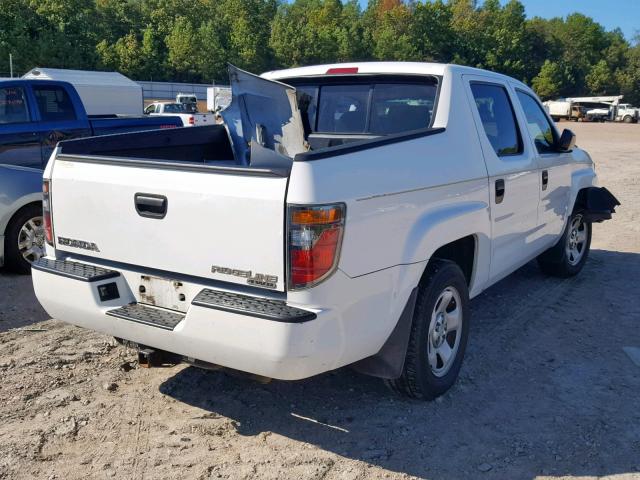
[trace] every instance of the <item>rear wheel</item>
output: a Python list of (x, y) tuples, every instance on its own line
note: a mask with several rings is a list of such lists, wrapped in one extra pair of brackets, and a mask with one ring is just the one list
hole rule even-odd
[(5, 236), (5, 261), (7, 268), (17, 273), (22, 273), (26, 274), (30, 273), (32, 263), (45, 255), (45, 239), (42, 214), (42, 207), (38, 204), (32, 204), (24, 207), (17, 212), (9, 223)]
[(459, 266), (448, 260), (435, 260), (430, 265), (420, 285), (414, 313), (411, 333), (402, 374), (399, 379), (385, 381), (392, 390), (407, 396), (420, 399), (431, 400), (445, 393), (456, 381), (462, 364), (467, 342), (469, 327), (469, 307), (468, 290), (465, 277)]
[(583, 267), (587, 259), (589, 253), (591, 240), (591, 223), (585, 222), (582, 213), (575, 213), (569, 218), (562, 237), (556, 245), (546, 251), (538, 257), (538, 262), (543, 272), (550, 275), (562, 277), (568, 277), (576, 275)]

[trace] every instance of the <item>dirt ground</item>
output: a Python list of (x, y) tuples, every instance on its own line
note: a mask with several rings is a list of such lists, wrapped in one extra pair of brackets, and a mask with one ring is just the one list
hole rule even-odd
[(472, 301), (473, 315), (469, 348), (459, 381), (448, 394), (431, 404), (401, 399), (388, 392), (380, 382), (345, 369), (303, 381), (263, 384), (184, 366), (154, 369), (137, 368), (135, 354), (101, 335), (48, 319), (35, 300), (29, 278), (0, 274), (0, 479), (59, 479), (94, 478), (150, 479), (377, 479), (422, 478), (448, 480), (467, 478), (505, 479), (590, 478), (640, 479), (640, 370), (622, 349), (640, 345), (640, 125), (562, 124), (576, 130), (579, 145), (589, 150), (596, 161), (601, 184), (613, 191), (623, 204), (614, 220), (595, 227), (591, 256), (580, 276), (566, 280), (544, 277), (533, 262)]

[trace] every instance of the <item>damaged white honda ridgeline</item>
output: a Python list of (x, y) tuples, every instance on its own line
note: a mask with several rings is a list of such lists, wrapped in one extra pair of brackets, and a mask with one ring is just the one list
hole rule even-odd
[(470, 322), (469, 299), (536, 257), (544, 272), (561, 277), (578, 274), (588, 257), (593, 224), (610, 218), (618, 202), (606, 189), (597, 187), (593, 162), (586, 152), (576, 147), (572, 131), (559, 132), (531, 89), (510, 77), (462, 66), (421, 63), (357, 63), (297, 68), (255, 76), (230, 67), (233, 102), (223, 113), (225, 125), (127, 134), (62, 142), (56, 149), (44, 174), (44, 214), (48, 255), (32, 267), (37, 297), (51, 317), (109, 334), (141, 350), (140, 361), (149, 365), (167, 358), (210, 368), (228, 368), (266, 377), (293, 381), (345, 366), (385, 379), (394, 390), (426, 400), (442, 394), (454, 384), (464, 357)]

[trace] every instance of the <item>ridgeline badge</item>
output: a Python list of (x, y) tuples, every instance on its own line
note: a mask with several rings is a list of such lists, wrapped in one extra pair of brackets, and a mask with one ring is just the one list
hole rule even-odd
[(243, 270), (228, 268), (229, 267), (212, 266), (211, 271), (214, 273), (218, 273), (226, 275), (231, 275), (247, 279), (247, 284), (272, 289), (277, 288), (278, 276), (258, 273), (253, 274), (252, 271)]

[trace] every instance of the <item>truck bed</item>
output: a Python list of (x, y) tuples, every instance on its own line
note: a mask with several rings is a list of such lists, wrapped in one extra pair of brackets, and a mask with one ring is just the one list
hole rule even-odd
[(59, 153), (66, 155), (76, 155), (140, 159), (159, 160), (205, 164), (220, 163), (234, 165), (235, 161), (228, 135), (224, 126), (220, 125), (214, 125), (195, 129), (182, 128), (178, 129), (158, 130), (104, 136), (67, 141), (61, 143)]

